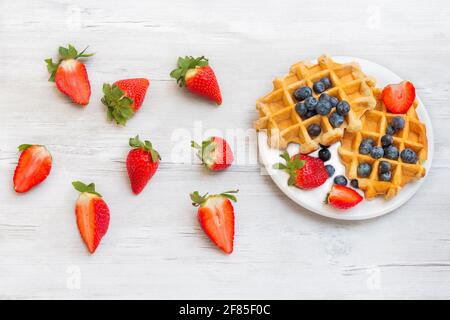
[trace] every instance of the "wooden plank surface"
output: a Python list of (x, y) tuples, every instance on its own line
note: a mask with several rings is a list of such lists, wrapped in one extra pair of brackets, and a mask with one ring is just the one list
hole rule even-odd
[[(450, 7), (446, 1), (377, 1), (373, 6), (357, 1), (196, 1), (177, 0), (157, 1), (48, 1), (0, 1), (0, 187), (0, 298), (273, 298), (450, 298), (450, 199), (447, 185), (450, 180), (449, 118)], [(272, 78), (285, 73), (293, 62), (324, 53), (362, 57), (376, 62), (413, 81), (431, 116), (435, 131), (435, 151), (433, 167), (424, 185), (414, 198), (394, 213), (366, 222), (340, 222), (318, 217), (296, 205), (280, 192), (268, 176), (262, 174), (256, 159), (254, 134), (247, 132), (256, 116), (254, 100), (270, 90)], [(239, 187), (235, 254), (227, 256), (215, 249), (200, 230), (187, 194), (193, 190), (218, 192)], [(97, 54), (87, 63), (93, 91), (90, 105), (84, 109), (74, 106), (48, 82), (44, 59), (56, 55), (57, 46), (72, 43), (78, 48), (88, 45)], [(70, 183), (76, 179), (94, 181), (112, 209), (110, 230), (95, 255), (89, 257), (79, 236), (74, 217), (74, 202), (77, 196)], [(218, 76), (224, 96), (223, 106), (219, 108), (179, 91), (169, 75), (178, 55), (208, 55)], [(151, 78), (150, 90), (142, 110), (124, 129), (108, 123), (100, 100), (102, 83), (139, 75)], [(26, 195), (18, 196), (11, 189), (11, 179), (17, 160), (16, 146), (22, 143), (40, 143), (48, 146), (54, 157), (53, 172), (45, 184)], [(164, 162), (144, 193), (138, 197), (131, 195), (124, 166), (128, 138), (138, 133), (151, 139), (162, 155)], [(239, 150), (237, 164), (222, 174), (207, 174), (182, 142), (211, 133), (210, 128), (229, 136)], [(246, 142), (242, 138), (246, 133), (251, 136)]]

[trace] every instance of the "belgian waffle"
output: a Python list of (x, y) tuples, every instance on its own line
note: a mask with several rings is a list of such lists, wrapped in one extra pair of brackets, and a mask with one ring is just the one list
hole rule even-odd
[[(374, 110), (367, 111), (361, 119), (362, 123), (362, 128), (360, 132), (354, 132), (346, 131), (341, 142), (342, 143), (338, 151), (341, 161), (346, 166), (346, 174), (349, 179), (358, 179), (359, 188), (365, 191), (365, 195), (366, 199), (372, 199), (378, 195), (383, 195), (387, 199), (391, 198), (396, 195), (401, 188), (408, 183), (424, 176), (426, 171), (422, 164), (427, 158), (428, 149), (427, 144), (426, 126), (419, 119), (416, 110), (418, 104), (417, 99), (405, 115), (401, 115), (405, 120), (405, 127), (394, 135), (394, 144), (400, 151), (407, 147), (415, 151), (418, 156), (418, 162), (415, 164), (404, 163), (400, 157), (396, 160), (391, 160), (384, 158), (376, 160), (369, 155), (364, 155), (359, 153), (359, 147), (363, 138), (372, 138), (379, 146), (381, 138), (386, 133), (386, 128), (392, 118), (400, 115), (389, 113), (381, 101), (381, 89), (374, 89), (373, 94), (377, 101), (377, 104)], [(381, 160), (390, 162), (392, 166), (392, 178), (390, 182), (378, 180), (378, 165)], [(361, 162), (366, 162), (372, 164), (372, 172), (368, 178), (358, 178), (357, 171), (357, 167)]]
[[(376, 102), (371, 91), (375, 84), (375, 79), (367, 76), (362, 72), (360, 66), (355, 62), (340, 64), (333, 61), (329, 56), (323, 55), (318, 58), (318, 64), (312, 64), (306, 61), (298, 62), (291, 67), (289, 74), (273, 81), (274, 88), (272, 92), (257, 100), (257, 108), (260, 118), (253, 124), (256, 130), (267, 129), (269, 147), (285, 149), (290, 142), (300, 143), (300, 153), (307, 154), (319, 149), (319, 143), (323, 145), (330, 145), (340, 140), (344, 136), (344, 131), (355, 132), (361, 130), (362, 124), (360, 119), (366, 111), (375, 108)], [(340, 100), (346, 100), (350, 105), (351, 109), (341, 127), (335, 128), (329, 124), (328, 116), (316, 115), (307, 119), (303, 119), (296, 113), (295, 108), (296, 101), (293, 97), (293, 92), (297, 89), (304, 86), (312, 87), (314, 82), (324, 77), (331, 79), (332, 87), (325, 91), (328, 95), (336, 97)], [(321, 129), (320, 136), (312, 137), (308, 134), (307, 127), (314, 123), (320, 125)], [(314, 92), (314, 97), (319, 97)]]

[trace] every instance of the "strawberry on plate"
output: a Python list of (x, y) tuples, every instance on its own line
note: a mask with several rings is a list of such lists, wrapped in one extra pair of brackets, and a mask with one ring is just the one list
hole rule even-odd
[(126, 162), (127, 170), (132, 190), (136, 195), (142, 192), (148, 182), (154, 175), (158, 167), (161, 158), (159, 154), (152, 146), (151, 142), (147, 140), (143, 143), (137, 135), (135, 138), (130, 138), (129, 145), (133, 148), (128, 154)]
[(352, 189), (348, 187), (341, 185), (334, 184), (331, 190), (328, 194), (326, 199), (326, 203), (327, 203), (338, 209), (347, 209), (351, 208), (355, 206), (363, 200), (363, 197), (359, 193)]
[(213, 136), (203, 141), (201, 145), (192, 140), (190, 146), (198, 150), (197, 155), (202, 161), (202, 162), (209, 170), (214, 171), (220, 171), (230, 167), (234, 159), (233, 153), (229, 145), (225, 139), (218, 137)]
[(72, 184), (77, 191), (81, 192), (81, 193), (76, 203), (76, 215), (77, 225), (81, 236), (91, 254), (95, 252), (102, 238), (106, 233), (108, 229), (110, 220), (110, 210), (100, 194), (96, 192), (94, 183), (87, 185), (79, 181), (72, 182)]
[(177, 63), (177, 68), (173, 70), (170, 74), (171, 77), (176, 79), (179, 86), (181, 87), (185, 86), (190, 92), (199, 96), (204, 97), (215, 102), (219, 105), (222, 103), (222, 98), (220, 89), (213, 69), (209, 66), (208, 61), (204, 56), (196, 58), (189, 56), (183, 57), (179, 57)]
[(30, 190), (30, 189), (44, 181), (50, 173), (52, 168), (52, 157), (46, 147), (41, 145), (36, 145), (22, 144), (18, 148), (21, 153), (14, 175), (13, 180), (14, 188), (17, 193), (24, 193)]
[(150, 83), (148, 79), (142, 78), (134, 78), (130, 79), (126, 79), (117, 81), (112, 85), (105, 83), (103, 86), (103, 90), (104, 96), (101, 101), (107, 106), (107, 115), (109, 121), (115, 120), (117, 124), (124, 125), (140, 108), (143, 102)]
[(202, 196), (196, 191), (190, 194), (191, 199), (194, 206), (198, 207), (198, 219), (204, 231), (211, 240), (214, 243), (227, 254), (231, 254), (233, 251), (235, 227), (235, 222), (234, 209), (231, 201), (237, 202), (235, 195), (239, 190), (235, 190), (213, 195), (206, 194)]
[(312, 157), (307, 155), (299, 154), (290, 157), (286, 150), (284, 153), (280, 155), (285, 161), (285, 163), (278, 163), (274, 165), (275, 169), (283, 170), (289, 174), (288, 185), (303, 189), (312, 189), (321, 186), (329, 177), (324, 165), (323, 161), (318, 158)]
[(47, 64), (47, 68), (51, 75), (49, 81), (55, 82), (58, 89), (71, 98), (74, 103), (81, 105), (88, 105), (91, 93), (91, 88), (87, 72), (84, 64), (77, 59), (84, 58), (92, 56), (93, 54), (85, 53), (86, 49), (79, 53), (70, 43), (67, 48), (63, 47), (59, 47), (59, 60), (55, 64), (51, 58), (44, 60)]
[(381, 96), (383, 102), (389, 112), (397, 114), (403, 114), (407, 112), (412, 105), (416, 97), (414, 85), (408, 81), (404, 81), (398, 84), (391, 84), (386, 86), (383, 90)]

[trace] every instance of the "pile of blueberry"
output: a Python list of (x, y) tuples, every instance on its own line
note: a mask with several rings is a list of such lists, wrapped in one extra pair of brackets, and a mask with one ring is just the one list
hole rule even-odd
[[(312, 117), (318, 114), (325, 116), (329, 115), (329, 123), (335, 128), (340, 127), (344, 121), (344, 117), (350, 112), (350, 106), (348, 102), (344, 100), (340, 101), (336, 97), (328, 95), (328, 94), (324, 92), (332, 87), (331, 81), (328, 77), (324, 77), (313, 84), (313, 89), (307, 86), (301, 87), (294, 91), (293, 95), (297, 102), (295, 109), (298, 115), (304, 120)], [(308, 134), (312, 137), (316, 137), (320, 135), (321, 131), (320, 125), (316, 124), (312, 124), (307, 127)], [(314, 98), (312, 89), (318, 95), (320, 94), (319, 99)], [(336, 112), (332, 112), (334, 108), (336, 108)]]
[[(386, 158), (392, 160), (398, 160), (399, 156), (403, 162), (411, 164), (417, 163), (418, 159), (416, 152), (409, 148), (406, 148), (399, 153), (398, 148), (393, 144), (394, 140), (393, 135), (403, 129), (405, 125), (405, 121), (401, 116), (397, 116), (392, 119), (386, 130), (386, 134), (381, 139), (381, 146), (376, 146), (374, 140), (370, 138), (364, 138), (359, 147), (359, 153), (365, 155), (369, 155), (374, 159)], [(378, 169), (378, 178), (382, 181), (391, 181), (392, 177), (392, 165), (387, 161), (380, 161)], [(372, 164), (365, 162), (358, 164), (357, 173), (360, 178), (365, 178), (369, 177), (372, 171)]]
[[(320, 159), (324, 162), (326, 162), (331, 159), (331, 154), (327, 146), (325, 146), (321, 145), (321, 149), (319, 151), (318, 155)], [(347, 178), (346, 177), (342, 175), (338, 175), (333, 179), (334, 184), (336, 184), (346, 186), (348, 182)], [(335, 172), (335, 168), (331, 165), (329, 164), (324, 166), (327, 172), (329, 177), (333, 176)], [(359, 187), (358, 184), (358, 180), (356, 179), (352, 179), (350, 183), (352, 187), (356, 189)]]

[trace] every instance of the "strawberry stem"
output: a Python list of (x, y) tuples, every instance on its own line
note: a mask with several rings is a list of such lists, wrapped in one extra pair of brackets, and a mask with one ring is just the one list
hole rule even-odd
[(47, 68), (50, 74), (51, 74), (49, 79), (47, 80), (49, 81), (54, 82), (55, 78), (56, 72), (60, 63), (64, 60), (72, 59), (85, 58), (90, 57), (94, 55), (94, 53), (85, 53), (89, 46), (79, 53), (78, 52), (73, 45), (69, 44), (67, 48), (60, 46), (58, 50), (59, 55), (59, 59), (57, 63), (54, 63), (52, 58), (44, 59), (47, 64)]
[(184, 58), (180, 57), (178, 59), (177, 64), (177, 68), (173, 70), (170, 74), (171, 77), (177, 80), (177, 84), (181, 87), (185, 86), (185, 78), (186, 74), (190, 69), (194, 69), (197, 67), (207, 66), (208, 64), (208, 59), (207, 59), (203, 56), (195, 58), (191, 56), (185, 56)]
[(104, 96), (101, 100), (104, 105), (107, 106), (107, 116), (109, 121), (115, 120), (117, 124), (121, 125), (125, 125), (128, 119), (129, 119), (135, 114), (131, 106), (135, 100), (125, 95), (125, 92), (121, 89), (115, 84), (111, 85), (107, 83), (103, 83), (103, 89)]
[(89, 193), (97, 195), (101, 197), (102, 197), (100, 194), (95, 191), (95, 184), (93, 183), (91, 183), (87, 185), (84, 183), (80, 181), (75, 181), (73, 182), (72, 183), (73, 187), (78, 191), (82, 193)]
[(190, 194), (190, 197), (192, 201), (192, 205), (196, 207), (201, 206), (211, 197), (217, 197), (219, 196), (224, 197), (234, 202), (237, 202), (237, 198), (236, 198), (235, 194), (239, 192), (238, 188), (237, 190), (232, 190), (223, 192), (219, 194), (208, 195), (210, 194), (208, 193), (203, 194), (205, 195), (200, 195), (198, 191), (195, 191)]
[(22, 152), (26, 150), (27, 149), (33, 145), (30, 144), (23, 144), (19, 146), (18, 149), (18, 150)]
[(280, 155), (281, 158), (285, 160), (286, 163), (277, 163), (273, 165), (273, 168), (278, 170), (282, 170), (288, 173), (289, 175), (288, 185), (294, 185), (297, 175), (297, 171), (302, 168), (305, 164), (305, 161), (297, 157), (291, 158), (288, 152), (286, 151)]
[(137, 137), (131, 138), (129, 140), (129, 145), (134, 148), (141, 148), (150, 153), (154, 162), (158, 160), (155, 159), (161, 160), (161, 158), (158, 152), (154, 149), (153, 150), (152, 143), (146, 139), (144, 143), (139, 139), (139, 135), (135, 136)]

